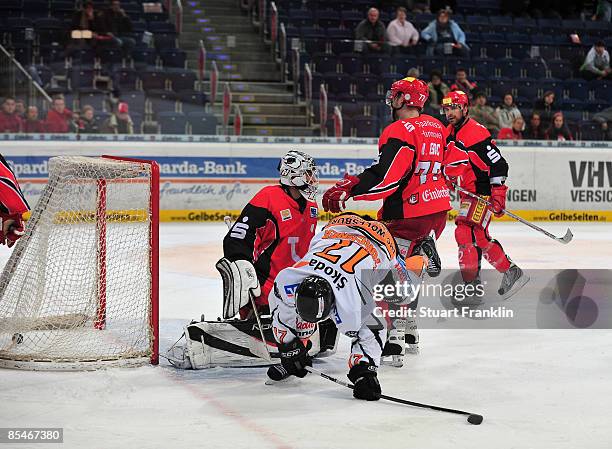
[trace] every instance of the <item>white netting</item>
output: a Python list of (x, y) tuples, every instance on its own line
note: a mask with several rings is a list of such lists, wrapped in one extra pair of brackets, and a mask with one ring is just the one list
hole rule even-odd
[(151, 164), (100, 158), (72, 157), (57, 157), (50, 160), (49, 181), (27, 224), (26, 233), (18, 242), (0, 278), (0, 366), (36, 369), (94, 369), (102, 366), (148, 363), (153, 351), (151, 239)]

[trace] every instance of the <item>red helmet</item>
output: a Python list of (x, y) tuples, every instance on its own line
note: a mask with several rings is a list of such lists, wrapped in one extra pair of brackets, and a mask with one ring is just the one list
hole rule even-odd
[(429, 96), (429, 89), (426, 83), (416, 78), (410, 77), (406, 77), (406, 78), (396, 81), (391, 85), (391, 89), (387, 93), (386, 104), (391, 107), (392, 100), (401, 94), (405, 105), (423, 108)]
[(454, 105), (458, 105), (462, 107), (465, 106), (469, 106), (469, 99), (466, 93), (460, 90), (452, 91), (447, 94), (442, 100), (442, 108), (449, 107)]

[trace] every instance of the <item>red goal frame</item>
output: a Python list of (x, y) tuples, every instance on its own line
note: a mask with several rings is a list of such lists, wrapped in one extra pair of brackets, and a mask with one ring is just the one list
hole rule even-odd
[[(102, 158), (128, 162), (142, 163), (150, 165), (151, 178), (150, 185), (150, 208), (149, 241), (151, 249), (149, 259), (149, 263), (151, 275), (151, 312), (149, 318), (149, 325), (152, 331), (152, 342), (150, 363), (156, 366), (159, 362), (159, 199), (160, 171), (157, 161), (118, 156), (102, 155)], [(96, 226), (98, 238), (98, 307), (96, 319), (94, 325), (96, 329), (104, 329), (106, 318), (106, 191), (107, 183), (105, 179), (97, 179), (97, 197)]]

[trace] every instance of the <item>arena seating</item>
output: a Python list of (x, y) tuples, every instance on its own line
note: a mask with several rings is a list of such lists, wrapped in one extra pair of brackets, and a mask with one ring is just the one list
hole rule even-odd
[[(278, 0), (279, 21), (285, 24), (288, 39), (298, 39), (300, 43), (300, 61), (310, 63), (313, 74), (313, 91), (317, 91), (321, 81), (327, 86), (329, 117), (337, 104), (342, 109), (345, 129), (349, 122), (354, 135), (378, 136), (380, 130), (373, 125), (385, 126), (388, 112), (380, 106), (384, 92), (393, 81), (404, 76), (410, 67), (419, 68), (422, 78), (428, 80), (432, 69), (442, 72), (444, 81), (449, 85), (453, 82), (456, 69), (460, 67), (467, 69), (469, 79), (477, 84), (489, 97), (489, 103), (496, 106), (507, 92), (511, 92), (524, 115), (530, 114), (535, 99), (548, 90), (557, 92), (557, 100), (574, 130), (591, 129), (589, 119), (592, 114), (610, 106), (611, 91), (605, 81), (586, 82), (578, 76), (578, 71), (586, 53), (595, 41), (606, 38), (610, 41), (610, 25), (606, 23), (575, 20), (516, 18), (500, 15), (499, 1), (476, 2), (458, 1), (458, 13), (452, 17), (466, 33), (471, 50), (470, 58), (444, 57), (425, 57), (425, 45), (417, 45), (411, 54), (392, 55), (382, 54), (366, 55), (354, 52), (353, 29), (364, 18), (371, 1), (308, 1), (306, 5), (297, 0)], [(432, 14), (409, 14), (408, 19), (420, 31), (436, 17)], [(387, 25), (394, 15), (393, 8), (381, 10), (381, 20)], [(355, 95), (348, 103), (345, 97), (348, 91), (361, 95), (363, 99), (355, 103)], [(575, 33), (581, 37), (582, 45), (572, 44), (569, 35)], [(364, 119), (369, 114), (377, 119), (367, 123)], [(288, 58), (292, 49), (288, 48)]]

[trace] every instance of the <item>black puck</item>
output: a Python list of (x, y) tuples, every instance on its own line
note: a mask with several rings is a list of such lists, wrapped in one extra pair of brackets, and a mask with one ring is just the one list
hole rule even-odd
[(481, 415), (476, 414), (472, 414), (468, 416), (467, 421), (471, 424), (475, 425), (479, 425), (481, 424), (483, 420), (483, 416)]

